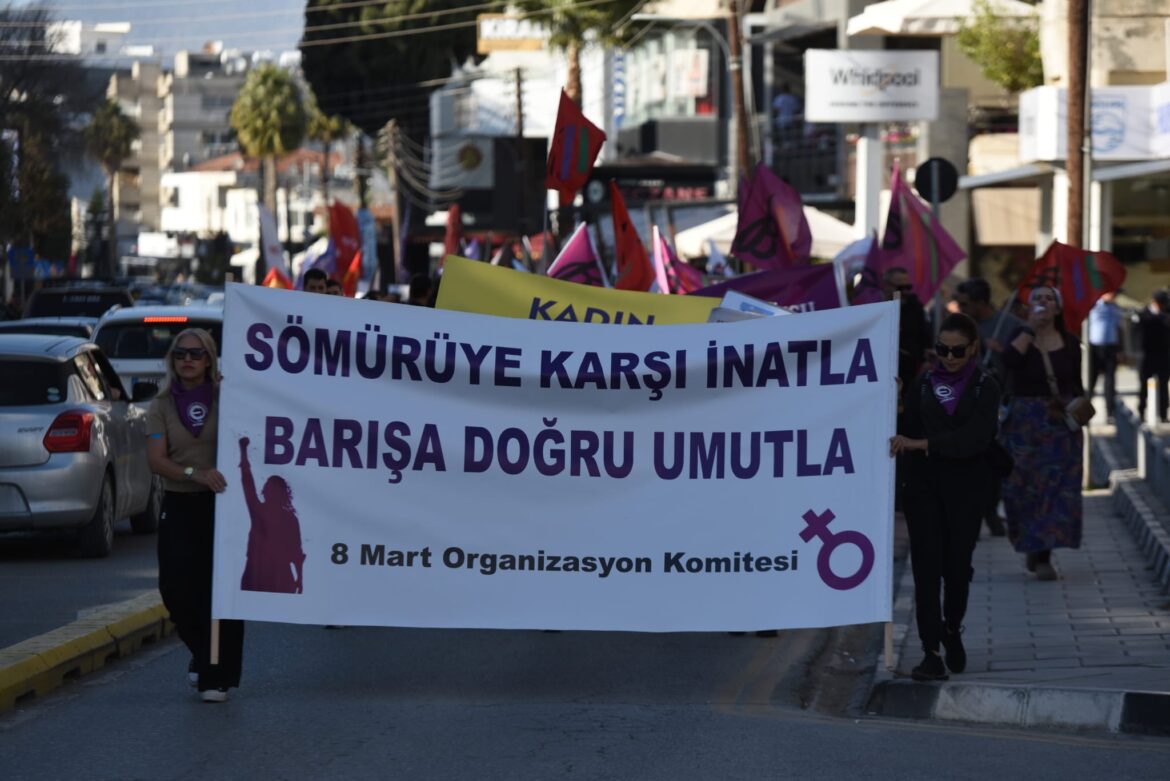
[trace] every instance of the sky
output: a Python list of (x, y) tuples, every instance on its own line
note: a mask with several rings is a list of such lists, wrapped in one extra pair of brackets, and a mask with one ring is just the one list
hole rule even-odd
[[(58, 19), (91, 22), (131, 22), (132, 30), (128, 43), (135, 45), (152, 45), (164, 54), (186, 49), (198, 49), (209, 40), (222, 40), (227, 48), (280, 51), (296, 49), (304, 23), (305, 0), (49, 0), (48, 4)], [(30, 4), (19, 1), (16, 5)]]

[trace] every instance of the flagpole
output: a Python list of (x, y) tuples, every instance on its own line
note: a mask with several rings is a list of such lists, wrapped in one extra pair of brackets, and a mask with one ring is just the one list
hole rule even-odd
[[(1000, 331), (1018, 291), (1016, 291), (1007, 297), (997, 316), (995, 326), (992, 333), (991, 338), (998, 340)], [(991, 351), (984, 345), (985, 351), (981, 362), (985, 366), (989, 365), (991, 355)]]

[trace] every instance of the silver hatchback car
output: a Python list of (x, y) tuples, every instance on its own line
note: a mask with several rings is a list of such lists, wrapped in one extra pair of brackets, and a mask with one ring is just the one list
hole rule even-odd
[[(161, 483), (151, 472), (147, 461), (146, 412), (132, 402), (106, 358), (95, 344), (79, 338), (37, 334), (0, 335), (0, 444), (0, 531), (77, 530), (77, 541), (84, 556), (103, 557), (111, 552), (115, 520), (129, 516), (135, 533), (149, 533), (157, 529), (162, 499)], [(140, 401), (154, 394), (154, 386), (139, 386)]]

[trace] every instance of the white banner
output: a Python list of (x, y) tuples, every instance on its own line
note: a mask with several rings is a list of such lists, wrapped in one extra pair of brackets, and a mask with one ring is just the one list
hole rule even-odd
[(929, 120), (937, 120), (939, 96), (939, 52), (896, 50), (887, 51), (867, 50), (809, 50), (805, 51), (805, 120), (809, 122), (867, 122)]
[(218, 498), (213, 613), (216, 617), (321, 624), (658, 631), (716, 631), (829, 626), (890, 620), (894, 465), (887, 448), (895, 423), (897, 308), (887, 303), (736, 323), (640, 327), (528, 321), (230, 285), (226, 297), (218, 458), (229, 488)]

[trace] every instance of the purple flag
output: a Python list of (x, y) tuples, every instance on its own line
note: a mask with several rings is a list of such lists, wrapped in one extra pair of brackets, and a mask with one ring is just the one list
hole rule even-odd
[(594, 250), (588, 232), (586, 223), (580, 223), (548, 269), (547, 276), (561, 280), (601, 287), (608, 287), (608, 281), (599, 258)]
[(906, 186), (899, 169), (895, 166), (891, 188), (891, 201), (881, 245), (884, 261), (883, 268), (901, 267), (907, 270), (919, 301), (926, 302), (932, 297), (952, 270), (966, 255), (944, 228), (929, 208)]
[(300, 267), (294, 287), (298, 290), (303, 290), (303, 280), (305, 272), (311, 268), (318, 268), (322, 270), (329, 276), (333, 276), (336, 271), (336, 250), (332, 239), (327, 239), (324, 247), (319, 246), (320, 240), (307, 250)]
[(675, 252), (661, 235), (657, 226), (652, 226), (652, 247), (657, 287), (660, 293), (689, 294), (702, 287), (702, 276), (699, 270), (680, 260)]
[(810, 257), (812, 237), (799, 194), (762, 163), (757, 166), (739, 214), (736, 234), (730, 252), (741, 260), (761, 269), (786, 268), (807, 263)]
[(786, 269), (774, 269), (741, 276), (695, 291), (691, 294), (712, 297), (721, 297), (729, 291), (734, 290), (795, 311), (817, 311), (840, 307), (837, 278), (833, 264), (827, 263)]
[(843, 279), (848, 280), (860, 276), (853, 289), (852, 304), (865, 304), (883, 300), (882, 281), (887, 254), (882, 250), (875, 234), (854, 242), (843, 249), (833, 261)]

